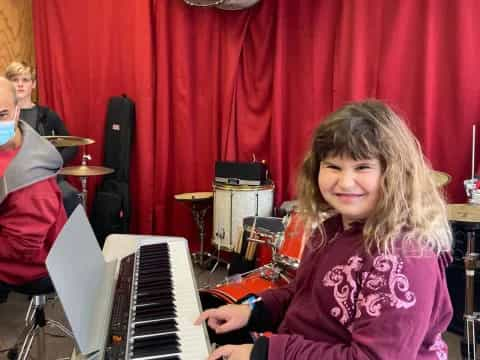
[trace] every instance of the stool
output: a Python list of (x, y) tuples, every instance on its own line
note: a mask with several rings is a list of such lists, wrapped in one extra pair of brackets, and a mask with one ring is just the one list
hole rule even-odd
[(46, 319), (45, 314), (44, 307), (47, 301), (47, 297), (49, 293), (53, 293), (54, 289), (49, 278), (43, 278), (25, 285), (15, 286), (1, 283), (1, 293), (5, 296), (10, 291), (12, 291), (32, 296), (25, 318), (25, 326), (13, 347), (8, 351), (7, 356), (9, 360), (26, 360), (30, 352), (34, 340), (38, 335), (38, 354), (37, 359), (46, 359), (45, 344), (45, 328), (48, 327), (56, 328), (66, 336), (73, 338), (72, 332), (59, 322), (54, 320)]

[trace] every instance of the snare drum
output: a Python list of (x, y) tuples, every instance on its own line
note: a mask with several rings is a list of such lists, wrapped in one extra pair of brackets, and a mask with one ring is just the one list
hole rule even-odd
[(259, 216), (266, 217), (272, 215), (273, 207), (273, 195), (274, 185), (257, 186), (237, 185), (237, 186), (218, 184), (214, 184), (214, 215), (213, 238), (213, 243), (225, 250), (231, 251), (238, 248), (238, 242), (241, 241), (243, 226), (243, 218), (251, 216)]

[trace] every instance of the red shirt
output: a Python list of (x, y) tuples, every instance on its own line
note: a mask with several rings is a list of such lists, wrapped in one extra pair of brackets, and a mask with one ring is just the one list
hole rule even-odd
[(3, 176), (5, 171), (12, 160), (17, 154), (20, 148), (18, 147), (14, 149), (3, 150), (5, 151), (0, 151), (0, 177)]

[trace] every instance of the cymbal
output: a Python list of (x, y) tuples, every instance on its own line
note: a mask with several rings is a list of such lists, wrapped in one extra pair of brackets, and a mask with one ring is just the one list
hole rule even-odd
[(80, 137), (76, 136), (59, 136), (55, 135), (53, 136), (44, 136), (44, 138), (51, 142), (55, 147), (67, 147), (85, 145), (91, 144), (96, 142), (93, 139)]
[(448, 173), (432, 170), (432, 175), (434, 179), (434, 181), (437, 187), (442, 187), (450, 183), (451, 179), (451, 177)]
[(194, 192), (190, 193), (185, 193), (173, 195), (175, 199), (181, 201), (189, 201), (193, 202), (209, 200), (209, 199), (213, 198), (213, 193), (211, 192)]
[(480, 222), (480, 205), (468, 204), (447, 204), (448, 220), (452, 221), (467, 222), (473, 222), (475, 223)]
[(109, 174), (114, 172), (114, 170), (110, 168), (105, 167), (95, 166), (79, 165), (81, 166), (73, 166), (65, 167), (60, 170), (59, 174), (63, 175), (78, 176), (82, 177), (87, 176), (93, 176), (104, 175)]

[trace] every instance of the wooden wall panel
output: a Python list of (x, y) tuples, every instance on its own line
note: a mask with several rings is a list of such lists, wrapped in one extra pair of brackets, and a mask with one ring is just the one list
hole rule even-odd
[(25, 61), (34, 66), (34, 43), (32, 21), (32, 0), (0, 0), (0, 74), (3, 75), (5, 67), (12, 61), (17, 60)]

